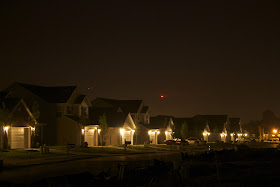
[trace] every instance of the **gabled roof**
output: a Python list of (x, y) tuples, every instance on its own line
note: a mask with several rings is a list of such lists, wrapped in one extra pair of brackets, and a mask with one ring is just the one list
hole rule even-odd
[(92, 101), (92, 106), (102, 108), (115, 108), (115, 110), (118, 110), (120, 107), (122, 111), (126, 113), (137, 113), (141, 105), (142, 101), (143, 100), (119, 100), (104, 98), (97, 98)]
[(232, 132), (241, 132), (241, 129), (240, 118), (229, 118), (229, 123), (230, 121), (229, 126), (229, 130)]
[(194, 115), (194, 119), (196, 117), (201, 118), (207, 121), (207, 122), (219, 124), (223, 124), (227, 122), (228, 116), (229, 115), (196, 115), (195, 117)]
[(66, 103), (69, 99), (77, 87), (75, 86), (71, 86), (53, 87), (47, 87), (34, 85), (19, 83), (17, 83), (17, 84), (33, 93), (44, 100), (49, 103)]
[(222, 132), (224, 128), (224, 126), (228, 121), (228, 115), (197, 115), (193, 117), (194, 119), (194, 121), (200, 121), (201, 125), (203, 125), (203, 129), (206, 125), (207, 122), (209, 126), (211, 132), (213, 132), (213, 130), (218, 132)]
[[(13, 115), (15, 114), (13, 113), (17, 110), (15, 110), (20, 103), (21, 103), (30, 117), (34, 120), (37, 125), (38, 123), (39, 122), (35, 119), (34, 119), (33, 115), (27, 105), (23, 99), (19, 98), (1, 98), (0, 101), (0, 109), (3, 109), (5, 107), (12, 116), (17, 117)], [(17, 123), (19, 122), (15, 121), (14, 120), (13, 125), (18, 125), (18, 124)], [(23, 125), (24, 124), (19, 124), (19, 125)], [(20, 118), (15, 118), (18, 119)], [(21, 115), (20, 117), (22, 117)]]
[(6, 110), (7, 108), (9, 112), (12, 112), (16, 106), (17, 106), (21, 99), (19, 98), (7, 98), (3, 99), (4, 98), (0, 99), (0, 108), (6, 107)]
[(141, 113), (146, 113), (147, 112), (149, 107), (147, 106), (143, 106)]
[(77, 104), (81, 104), (85, 98), (87, 96), (85, 95), (81, 95), (77, 97), (74, 103)]
[(0, 91), (0, 100), (1, 100), (5, 99), (8, 94), (8, 92), (2, 91)]
[(150, 129), (155, 129), (164, 128), (164, 125), (163, 127), (165, 120), (167, 121), (167, 125), (169, 124), (170, 118), (174, 118), (173, 116), (157, 115), (159, 116), (151, 117), (150, 118), (150, 124), (145, 124), (146, 127)]
[(230, 125), (231, 124), (239, 124), (240, 122), (240, 118), (229, 118)]
[(177, 129), (181, 129), (182, 127), (182, 125), (185, 121), (187, 124), (189, 129), (193, 129), (194, 128), (192, 124), (193, 122), (193, 118), (173, 118), (173, 121)]
[(123, 126), (128, 115), (122, 112), (118, 112), (116, 111), (112, 108), (102, 108), (92, 107), (90, 110), (90, 118), (92, 122), (92, 124), (99, 124), (99, 118), (104, 114), (106, 115), (106, 119), (108, 124), (108, 127), (121, 127)]

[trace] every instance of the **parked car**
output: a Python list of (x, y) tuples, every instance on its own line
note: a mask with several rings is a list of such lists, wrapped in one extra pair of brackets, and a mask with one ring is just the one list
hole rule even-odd
[(204, 145), (205, 143), (205, 142), (201, 140), (196, 138), (191, 137), (185, 140), (185, 141), (189, 143), (191, 145)]
[(255, 139), (247, 138), (237, 138), (236, 141), (239, 142), (244, 143), (249, 142), (253, 142), (254, 140)]
[(272, 137), (267, 140), (271, 141), (279, 141), (279, 138), (277, 137)]
[(164, 140), (164, 144), (169, 145), (176, 145), (176, 141), (174, 140)]
[(176, 141), (176, 145), (186, 146), (189, 145), (188, 141), (183, 140), (179, 139)]

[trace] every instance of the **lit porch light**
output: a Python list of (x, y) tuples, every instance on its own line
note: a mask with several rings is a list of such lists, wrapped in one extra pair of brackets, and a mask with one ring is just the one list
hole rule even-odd
[(207, 133), (208, 137), (210, 134), (208, 131)]
[(167, 135), (167, 131), (165, 131), (165, 135)]
[(131, 130), (132, 133), (135, 133), (135, 130)]
[(9, 128), (9, 126), (5, 126), (3, 127), (4, 131), (6, 131), (7, 132)]
[(204, 132), (203, 131), (203, 136), (206, 136), (208, 134)]
[(35, 131), (35, 127), (31, 127), (31, 131), (34, 132)]
[(246, 137), (249, 135), (246, 133), (243, 135)]
[(149, 130), (148, 132), (149, 136), (151, 134), (151, 130)]
[(232, 134), (231, 132), (230, 136), (234, 136), (233, 132)]
[(273, 129), (273, 133), (277, 134), (275, 133), (277, 133), (277, 129)]
[(100, 134), (101, 130), (102, 129), (98, 129), (98, 134)]
[(225, 136), (226, 138), (227, 134), (225, 133), (221, 133), (220, 135), (221, 137)]
[(160, 134), (160, 131), (157, 131), (157, 134)]

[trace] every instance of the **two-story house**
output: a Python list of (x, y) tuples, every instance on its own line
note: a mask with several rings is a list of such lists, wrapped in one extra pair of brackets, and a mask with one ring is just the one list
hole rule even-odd
[(41, 86), (19, 83), (15, 83), (6, 89), (8, 99), (9, 98), (23, 98), (26, 102), (29, 107), (35, 101), (39, 104), (40, 116), (38, 121), (41, 125), (35, 128), (40, 129), (41, 140), (41, 144), (45, 143), (51, 145), (60, 145), (71, 144), (80, 145), (83, 141), (82, 129), (85, 124), (86, 119), (88, 118), (89, 108), (91, 104), (87, 96), (80, 94), (79, 89), (75, 86), (71, 86), (49, 87)]
[(104, 98), (97, 98), (92, 101), (92, 108), (90, 116), (98, 125), (98, 117), (104, 113), (107, 117), (109, 129), (106, 135), (105, 140), (107, 144), (123, 144), (125, 140), (134, 144), (143, 143), (148, 140), (148, 128), (143, 125), (150, 123), (150, 118), (149, 107), (144, 105), (142, 100), (119, 100)]
[(18, 148), (31, 148), (31, 139), (34, 134), (34, 128), (33, 124), (37, 124), (37, 122), (34, 118), (31, 112), (26, 103), (23, 99), (17, 98), (7, 98), (1, 94), (0, 99), (0, 111), (1, 115), (0, 122), (0, 147), (5, 149), (9, 148), (13, 149)]

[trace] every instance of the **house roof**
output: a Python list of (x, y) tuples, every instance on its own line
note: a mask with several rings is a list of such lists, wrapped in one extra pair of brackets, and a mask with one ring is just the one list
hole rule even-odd
[(102, 108), (115, 108), (115, 110), (118, 110), (120, 108), (123, 112), (128, 113), (137, 113), (139, 109), (142, 102), (142, 100), (119, 100), (104, 98), (99, 98), (101, 97), (94, 99), (92, 102), (92, 106)]
[(181, 129), (182, 127), (182, 125), (185, 121), (187, 124), (189, 129), (193, 129), (194, 128), (192, 124), (193, 122), (193, 118), (173, 118), (173, 121), (177, 129)]
[(66, 103), (69, 99), (77, 87), (75, 86), (71, 86), (53, 87), (47, 87), (34, 85), (19, 83), (17, 83), (17, 84), (33, 93), (34, 94), (38, 96), (44, 100), (49, 103)]
[(121, 127), (123, 126), (128, 114), (126, 114), (122, 112), (118, 112), (116, 111), (112, 108), (101, 108), (93, 107), (89, 110), (91, 110), (90, 117), (93, 125), (94, 124), (99, 124), (99, 118), (104, 114), (106, 115), (106, 119), (108, 124), (108, 127)]
[(201, 118), (207, 121), (207, 122), (219, 124), (223, 124), (227, 122), (228, 116), (226, 115), (195, 115), (197, 116), (193, 116), (196, 117)]
[(224, 128), (224, 124), (227, 122), (228, 118), (228, 116), (226, 115), (197, 115), (193, 117), (194, 123), (197, 123), (199, 120), (200, 125), (204, 126), (202, 127), (204, 128), (206, 124), (207, 122), (209, 126), (211, 132), (215, 131), (222, 132)]
[(87, 96), (85, 95), (81, 95), (77, 97), (74, 103), (77, 104), (81, 104), (85, 98)]
[(9, 92), (1, 91), (0, 92), (0, 101), (6, 98), (6, 97), (8, 93)]
[(151, 117), (150, 118), (150, 124), (143, 124), (148, 128), (153, 129), (157, 129), (165, 127), (163, 126), (165, 121), (166, 119), (168, 124), (166, 124), (167, 126), (169, 123), (170, 118), (174, 118), (173, 116), (157, 115), (159, 116)]
[(141, 113), (146, 113), (147, 112), (149, 107), (147, 106), (143, 106)]
[(20, 101), (22, 99), (18, 98), (4, 98), (3, 100), (3, 97), (0, 101), (1, 103), (0, 108), (4, 109), (3, 108), (5, 105), (6, 109), (8, 109), (9, 112), (12, 112), (17, 105)]
[(229, 128), (231, 132), (241, 132), (240, 125), (240, 118), (229, 118), (229, 123), (230, 121), (229, 126)]

